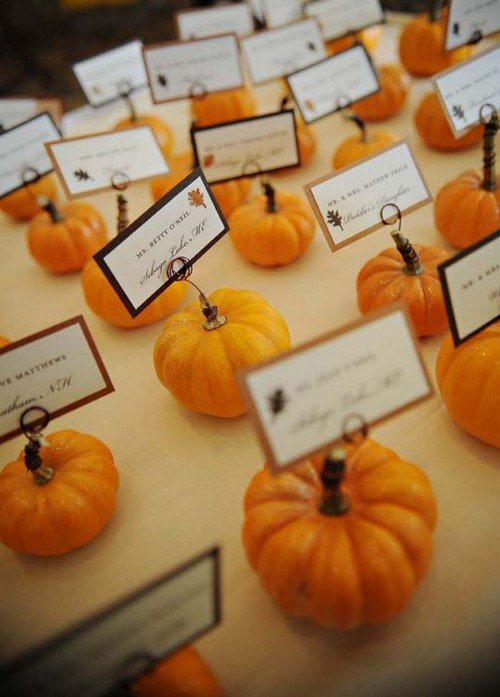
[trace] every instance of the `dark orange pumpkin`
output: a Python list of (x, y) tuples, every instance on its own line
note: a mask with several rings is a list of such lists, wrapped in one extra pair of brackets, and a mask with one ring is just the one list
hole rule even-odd
[(347, 115), (346, 118), (354, 122), (359, 128), (358, 134), (347, 138), (338, 146), (333, 155), (331, 163), (333, 169), (340, 169), (345, 166), (364, 158), (374, 154), (397, 141), (399, 137), (383, 129), (367, 128), (363, 119), (353, 113)]
[(401, 67), (395, 64), (383, 64), (378, 69), (378, 73), (381, 89), (380, 91), (361, 100), (352, 105), (352, 110), (365, 121), (371, 121), (375, 122), (385, 120), (397, 114), (403, 107), (406, 101), (409, 85), (409, 77)]
[(362, 43), (368, 52), (373, 52), (378, 45), (382, 35), (382, 25), (374, 25), (367, 28), (351, 34), (335, 39), (326, 42), (326, 48), (329, 55), (334, 55), (353, 46), (358, 41)]
[(42, 212), (42, 208), (37, 204), (37, 197), (45, 197), (52, 201), (56, 201), (56, 189), (52, 173), (35, 180), (14, 192), (0, 199), (0, 209), (7, 215), (15, 220), (24, 221), (29, 220), (38, 213)]
[(442, 107), (436, 94), (432, 91), (425, 95), (420, 102), (415, 112), (415, 125), (418, 132), (423, 141), (431, 148), (440, 151), (457, 151), (469, 148), (474, 146), (480, 142), (482, 137), (482, 130), (480, 125), (474, 127), (459, 138), (455, 138), (454, 134), (447, 120)]
[(193, 97), (191, 100), (191, 111), (193, 119), (197, 126), (201, 127), (234, 120), (242, 119), (256, 115), (256, 100), (252, 91), (247, 87), (241, 87), (241, 88), (208, 94), (200, 97)]
[(129, 93), (124, 93), (123, 96), (129, 110), (129, 117), (118, 121), (113, 128), (116, 130), (121, 130), (135, 127), (148, 126), (151, 128), (160, 148), (168, 160), (173, 149), (174, 141), (173, 131), (166, 122), (156, 116), (147, 114), (139, 115), (137, 113)]

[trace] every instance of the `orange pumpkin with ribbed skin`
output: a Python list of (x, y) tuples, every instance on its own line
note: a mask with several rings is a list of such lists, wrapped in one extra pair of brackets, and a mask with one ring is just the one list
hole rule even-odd
[(52, 469), (43, 485), (36, 483), (32, 472), (26, 468), (23, 450), (15, 462), (6, 465), (0, 473), (0, 541), (15, 552), (44, 556), (54, 556), (63, 554), (86, 544), (96, 537), (112, 515), (116, 505), (116, 494), (119, 484), (119, 476), (110, 451), (107, 446), (95, 437), (72, 430), (64, 430), (46, 436), (49, 446), (42, 446), (39, 452), (43, 467)]
[(131, 693), (136, 697), (223, 697), (223, 693), (214, 674), (210, 668), (192, 646), (187, 646), (166, 659), (159, 662), (152, 671), (148, 672), (131, 685)]
[(378, 72), (381, 89), (380, 91), (361, 100), (352, 105), (352, 110), (365, 121), (370, 121), (375, 122), (385, 120), (395, 115), (403, 108), (407, 97), (409, 85), (409, 79), (407, 74), (397, 64), (385, 64), (378, 67)]
[(407, 258), (413, 259), (413, 263), (405, 260), (403, 251), (393, 248), (385, 249), (365, 264), (360, 271), (357, 278), (357, 290), (358, 306), (362, 314), (366, 314), (376, 309), (390, 305), (395, 302), (400, 301), (406, 305), (416, 332), (419, 337), (433, 336), (444, 333), (448, 327), (447, 313), (437, 267), (449, 258), (449, 254), (442, 249), (418, 244), (412, 245), (404, 238), (399, 238), (407, 242), (406, 252)]
[(114, 125), (114, 130), (120, 130), (144, 126), (150, 126), (161, 150), (168, 159), (173, 149), (174, 141), (173, 131), (167, 123), (158, 117), (151, 115), (141, 115), (139, 116), (126, 118), (121, 120)]
[(229, 220), (230, 236), (236, 250), (244, 259), (259, 266), (268, 267), (283, 266), (294, 262), (306, 252), (314, 236), (315, 220), (310, 208), (300, 196), (284, 192), (277, 192), (267, 183), (264, 187), (266, 194), (257, 197), (251, 202), (236, 209)]
[(331, 161), (333, 169), (339, 169), (354, 162), (374, 154), (399, 140), (397, 136), (386, 130), (371, 128), (369, 130), (363, 120), (356, 113), (346, 117), (357, 124), (360, 130), (356, 135), (347, 138), (340, 144), (334, 153)]
[(367, 438), (358, 446), (346, 446), (345, 472), (340, 487), (341, 502), (347, 503), (336, 512), (325, 512), (326, 490), (322, 483), (323, 457), (319, 456), (306, 460), (274, 477), (266, 467), (255, 475), (247, 488), (244, 500), (243, 542), (248, 561), (275, 602), (291, 615), (308, 618), (320, 626), (351, 629), (360, 625), (383, 623), (405, 608), (416, 587), (426, 574), (432, 552), (432, 532), (436, 523), (436, 503), (428, 479), (418, 467), (399, 458), (397, 454)]
[(27, 184), (28, 189), (23, 187), (1, 199), (0, 200), (0, 210), (13, 219), (20, 221), (26, 221), (42, 211), (36, 200), (39, 197), (43, 196), (53, 201), (56, 199), (56, 189), (52, 173), (44, 176), (32, 183)]
[(27, 233), (27, 239), (30, 252), (34, 259), (44, 268), (53, 274), (64, 274), (80, 271), (84, 265), (107, 241), (107, 233), (104, 220), (97, 210), (89, 204), (80, 202), (69, 202), (58, 211), (52, 202), (45, 199), (44, 211), (35, 216), (30, 222)]
[(280, 314), (256, 293), (244, 290), (219, 289), (208, 297), (209, 306), (217, 308), (215, 318), (226, 317), (226, 323), (209, 330), (198, 301), (191, 303), (183, 311), (169, 317), (154, 347), (154, 364), (158, 378), (180, 404), (193, 411), (231, 419), (246, 412), (246, 407), (242, 399), (235, 376), (238, 370), (274, 356), (290, 348), (290, 338), (287, 326)]
[(253, 92), (248, 87), (242, 87), (237, 89), (207, 94), (201, 97), (196, 97), (191, 99), (191, 111), (193, 119), (197, 126), (201, 127), (229, 121), (247, 118), (255, 115), (257, 110), (256, 100)]
[(422, 98), (415, 112), (414, 118), (417, 131), (424, 142), (431, 148), (440, 151), (457, 151), (469, 148), (476, 145), (481, 141), (482, 135), (482, 129), (480, 125), (474, 127), (464, 135), (459, 138), (455, 137), (447, 120), (438, 98), (434, 92), (430, 92)]
[(382, 32), (382, 25), (375, 25), (357, 32), (353, 35), (348, 35), (326, 42), (326, 48), (329, 55), (334, 55), (344, 50), (349, 48), (359, 41), (363, 44), (368, 52), (375, 50), (381, 38)]
[(457, 347), (454, 346), (451, 334), (447, 335), (443, 341), (436, 361), (436, 375), (438, 386), (449, 414), (453, 421), (473, 436), (495, 447), (500, 448), (500, 322), (496, 322)]

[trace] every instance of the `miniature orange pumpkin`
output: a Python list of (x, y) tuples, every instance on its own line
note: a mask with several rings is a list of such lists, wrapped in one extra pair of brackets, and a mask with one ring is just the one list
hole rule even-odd
[(161, 662), (151, 671), (140, 677), (131, 687), (131, 691), (134, 697), (223, 697), (222, 691), (215, 676), (210, 668), (192, 646), (187, 646)]
[(326, 42), (326, 48), (329, 55), (334, 55), (353, 46), (359, 40), (365, 47), (368, 52), (372, 52), (378, 46), (382, 33), (382, 25), (373, 25), (357, 32), (335, 39)]
[(431, 92), (423, 96), (415, 112), (415, 125), (418, 132), (423, 141), (431, 148), (440, 151), (456, 151), (465, 149), (473, 146), (479, 143), (482, 137), (482, 130), (480, 125), (474, 127), (464, 135), (456, 139), (447, 120), (442, 107), (435, 92)]
[(447, 335), (443, 341), (436, 361), (436, 375), (438, 386), (449, 414), (454, 421), (470, 434), (491, 445), (500, 448), (500, 322), (496, 322), (455, 348), (451, 335)]
[(255, 115), (257, 108), (255, 96), (249, 88), (242, 87), (237, 89), (207, 94), (199, 97), (195, 97), (191, 99), (191, 110), (193, 118), (197, 126), (201, 127), (229, 121), (247, 118)]
[(365, 121), (382, 121), (391, 117), (398, 113), (403, 107), (407, 98), (409, 83), (408, 75), (396, 64), (383, 64), (378, 69), (378, 73), (381, 89), (380, 91), (361, 100), (352, 105), (352, 110)]
[(15, 220), (23, 221), (30, 220), (33, 216), (42, 211), (36, 199), (43, 196), (53, 201), (56, 199), (56, 189), (52, 175), (48, 174), (28, 184), (14, 192), (0, 199), (0, 209), (7, 215)]
[(446, 11), (439, 12), (444, 0), (434, 0), (431, 4), (430, 12), (419, 15), (407, 24), (405, 26), (400, 36), (399, 45), (399, 53), (402, 62), (410, 74), (416, 76), (430, 76), (442, 71), (467, 58), (471, 55), (472, 50), (470, 46), (465, 46), (446, 52), (444, 44), (446, 28)]
[(368, 130), (364, 121), (360, 117), (355, 114), (350, 114), (346, 118), (356, 123), (360, 130), (357, 135), (349, 137), (342, 142), (333, 154), (332, 161), (332, 165), (333, 169), (339, 169), (354, 162), (369, 156), (385, 148), (398, 140), (398, 137), (390, 132), (382, 129), (372, 129)]
[(16, 461), (5, 466), (0, 474), (0, 541), (15, 552), (44, 556), (60, 555), (86, 544), (97, 536), (114, 511), (119, 480), (119, 476), (110, 451), (105, 444), (93, 436), (79, 433), (73, 430), (63, 430), (47, 436), (48, 446), (42, 446), (38, 452), (42, 463), (32, 471), (27, 469), (25, 461), (25, 451), (21, 451)]
[(126, 92), (121, 95), (125, 100), (129, 111), (129, 117), (121, 120), (116, 123), (114, 127), (115, 130), (121, 130), (135, 127), (148, 126), (151, 128), (160, 148), (166, 157), (169, 157), (173, 149), (174, 139), (173, 132), (166, 122), (156, 116), (144, 114), (145, 115), (138, 115), (133, 103), (129, 92)]
[(373, 310), (401, 301), (406, 305), (416, 332), (419, 337), (432, 336), (445, 332), (448, 327), (446, 308), (438, 273), (437, 266), (450, 258), (448, 253), (436, 247), (427, 247), (417, 244), (413, 246), (399, 232), (392, 233), (397, 245), (397, 249), (392, 248), (386, 249), (366, 263), (359, 272), (357, 279), (358, 306), (362, 314), (366, 314)]
[(70, 202), (58, 210), (51, 200), (39, 198), (39, 203), (44, 210), (31, 220), (27, 233), (27, 239), (30, 253), (39, 264), (51, 273), (58, 274), (72, 273), (81, 270), (84, 265), (107, 241), (106, 227), (103, 219), (96, 209), (87, 203), (77, 202)]
[[(302, 117), (296, 109), (294, 112), (296, 125), (296, 130), (300, 161), (300, 167), (306, 167), (311, 161), (316, 151), (317, 143), (316, 133), (313, 126), (305, 124)], [(289, 96), (285, 95), (281, 101), (281, 111), (289, 107)], [(288, 168), (273, 172), (273, 175), (290, 173), (294, 172), (298, 168)]]
[(237, 252), (245, 259), (259, 266), (270, 267), (288, 265), (302, 256), (307, 250), (314, 236), (315, 224), (314, 217), (309, 207), (303, 199), (297, 195), (284, 192), (276, 192), (270, 184), (263, 184), (264, 194), (255, 198), (252, 202), (239, 207), (232, 215), (229, 222), (231, 239)]
[(246, 411), (235, 376), (236, 371), (271, 357), (290, 348), (290, 339), (287, 326), (282, 316), (258, 294), (244, 290), (219, 289), (208, 297), (200, 296), (200, 302), (193, 302), (181, 312), (168, 318), (154, 349), (154, 363), (157, 375), (162, 383), (182, 405), (193, 411), (227, 418), (239, 416)]
[(274, 476), (265, 468), (254, 476), (247, 489), (244, 500), (243, 544), (250, 564), (271, 596), (286, 612), (299, 617), (307, 617), (321, 626), (349, 629), (365, 624), (376, 624), (388, 620), (406, 606), (415, 588), (428, 571), (432, 548), (432, 532), (436, 523), (436, 504), (428, 479), (420, 469), (368, 438), (357, 446), (349, 445), (344, 449), (335, 448), (326, 458), (318, 456), (303, 461), (291, 469)]

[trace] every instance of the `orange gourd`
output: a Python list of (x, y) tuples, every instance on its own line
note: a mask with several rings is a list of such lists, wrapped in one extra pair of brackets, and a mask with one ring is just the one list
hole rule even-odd
[(418, 244), (412, 245), (399, 232), (392, 232), (398, 249), (388, 248), (366, 263), (359, 272), (357, 279), (357, 289), (358, 305), (361, 313), (365, 314), (398, 301), (402, 301), (406, 305), (416, 332), (419, 337), (432, 336), (444, 333), (448, 327), (446, 308), (438, 273), (437, 266), (450, 258), (448, 253), (436, 247), (428, 247)]
[(168, 318), (154, 348), (154, 364), (158, 378), (180, 404), (193, 411), (226, 418), (239, 416), (246, 411), (236, 379), (236, 371), (274, 356), (290, 347), (290, 339), (287, 326), (280, 314), (256, 293), (244, 290), (221, 289), (212, 293), (208, 298), (201, 294), (200, 301), (191, 303), (183, 311)]
[(445, 337), (439, 351), (436, 364), (436, 375), (438, 386), (449, 414), (453, 421), (470, 434), (491, 445), (500, 448), (500, 321), (499, 320), (455, 348), (450, 333)]
[(435, 92), (431, 92), (423, 96), (416, 110), (414, 118), (417, 131), (424, 142), (431, 148), (440, 151), (457, 151), (469, 148), (474, 146), (480, 142), (482, 137), (482, 130), (479, 125), (474, 127), (464, 135), (458, 138), (455, 137), (444, 113), (443, 109)]
[(500, 226), (500, 182), (495, 170), (495, 137), (499, 126), (496, 111), (490, 121), (484, 125), (483, 153), (483, 170), (469, 170), (443, 186), (436, 195), (434, 213), (436, 227), (446, 240), (455, 247), (464, 248), (471, 245), (496, 231)]
[(159, 146), (166, 158), (168, 159), (173, 149), (174, 141), (173, 131), (168, 124), (157, 116), (146, 114), (138, 115), (129, 94), (122, 94), (127, 104), (129, 111), (129, 117), (120, 120), (114, 125), (114, 130), (121, 130), (135, 127), (150, 126)]
[(77, 202), (70, 202), (58, 210), (51, 200), (39, 198), (39, 203), (43, 211), (35, 216), (30, 222), (27, 233), (27, 241), (30, 252), (34, 259), (44, 268), (53, 274), (64, 274), (80, 271), (84, 265), (107, 241), (107, 234), (105, 222), (96, 209), (87, 203)]
[(223, 697), (223, 693), (214, 674), (210, 668), (192, 646), (186, 646), (168, 658), (159, 662), (152, 671), (146, 673), (131, 685), (131, 690), (133, 697)]
[(283, 266), (294, 262), (306, 252), (314, 236), (315, 224), (314, 217), (308, 205), (300, 196), (284, 192), (276, 192), (270, 184), (263, 184), (264, 195), (258, 196), (252, 202), (238, 207), (229, 220), (230, 236), (236, 250), (244, 259), (259, 266), (268, 267)]
[(362, 120), (375, 122), (385, 120), (397, 114), (403, 107), (406, 101), (409, 85), (409, 80), (408, 76), (401, 67), (395, 64), (383, 64), (378, 69), (378, 73), (381, 89), (380, 91), (361, 100), (352, 105), (352, 109)]
[(416, 587), (426, 574), (432, 552), (432, 532), (436, 523), (436, 503), (428, 479), (418, 467), (399, 458), (396, 453), (367, 438), (360, 445), (346, 445), (345, 449), (336, 448), (325, 457), (319, 455), (303, 461), (289, 470), (273, 476), (267, 467), (254, 476), (247, 489), (244, 499), (243, 542), (248, 561), (275, 602), (292, 615), (310, 619), (318, 625), (343, 629), (384, 622), (405, 608)]
[(447, 10), (440, 11), (442, 0), (433, 0), (431, 3), (430, 12), (419, 15), (407, 24), (405, 26), (400, 36), (399, 45), (399, 52), (402, 63), (411, 75), (426, 77), (442, 71), (467, 58), (471, 55), (472, 50), (470, 46), (465, 46), (446, 52), (444, 44), (446, 28), (446, 16)]
[(358, 41), (362, 43), (368, 52), (372, 52), (376, 48), (380, 41), (382, 34), (382, 25), (373, 25), (357, 32), (335, 39), (326, 42), (326, 48), (329, 55), (334, 55), (353, 46)]
[(27, 469), (25, 451), (21, 451), (16, 461), (6, 465), (0, 473), (0, 541), (15, 552), (44, 556), (60, 555), (86, 544), (97, 536), (115, 509), (119, 478), (111, 453), (107, 446), (95, 437), (72, 430), (63, 430), (47, 436), (48, 445), (40, 448), (41, 465), (32, 471)]
[(191, 99), (191, 111), (193, 119), (197, 126), (201, 127), (229, 121), (247, 118), (255, 115), (257, 110), (257, 106), (255, 97), (252, 91), (246, 87), (242, 87), (233, 90), (211, 93)]
[(53, 201), (56, 199), (56, 188), (52, 174), (48, 174), (37, 179), (14, 192), (0, 199), (0, 209), (12, 219), (20, 221), (26, 221), (42, 211), (37, 201), (37, 197), (45, 197)]
[(338, 147), (334, 153), (332, 159), (332, 165), (333, 169), (339, 169), (352, 163), (369, 156), (387, 147), (397, 141), (398, 137), (390, 132), (382, 129), (368, 129), (363, 119), (353, 113), (346, 116), (347, 119), (353, 121), (359, 128), (359, 133), (344, 140)]

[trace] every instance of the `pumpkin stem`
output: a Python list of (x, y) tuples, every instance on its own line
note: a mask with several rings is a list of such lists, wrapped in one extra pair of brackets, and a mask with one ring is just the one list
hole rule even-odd
[(357, 125), (361, 131), (361, 142), (365, 143), (369, 143), (371, 139), (370, 140), (370, 135), (365, 122), (362, 118), (353, 112), (350, 111), (345, 114), (345, 118), (350, 121), (351, 121)]
[(349, 511), (349, 500), (345, 492), (341, 488), (345, 473), (345, 465), (346, 453), (344, 449), (340, 447), (336, 447), (329, 452), (324, 461), (321, 479), (324, 489), (324, 495), (319, 509), (321, 513), (331, 516), (338, 516), (343, 515)]
[(278, 211), (276, 199), (276, 192), (274, 188), (271, 184), (267, 182), (262, 183), (263, 192), (267, 200), (267, 213), (275, 213)]
[(488, 191), (495, 191), (497, 187), (496, 184), (496, 174), (495, 161), (496, 157), (495, 148), (495, 136), (499, 128), (498, 114), (495, 110), (489, 121), (484, 124), (483, 137), (483, 179), (482, 188)]
[(50, 482), (54, 474), (54, 470), (49, 467), (43, 466), (42, 460), (39, 453), (42, 443), (46, 443), (40, 433), (29, 436), (29, 440), (24, 449), (26, 467), (33, 473), (35, 484), (42, 485)]
[(129, 222), (128, 217), (128, 199), (121, 193), (117, 193), (117, 205), (118, 209), (117, 220), (117, 235), (121, 234), (127, 227)]
[(61, 222), (64, 220), (64, 216), (60, 212), (55, 205), (48, 197), (44, 196), (39, 196), (36, 200), (38, 205), (44, 210), (49, 213), (52, 222), (55, 223)]
[(130, 90), (122, 94), (127, 106), (129, 113), (130, 120), (135, 123), (138, 119), (138, 115), (130, 95)]
[(399, 231), (395, 230), (391, 232), (391, 234), (396, 244), (397, 248), (400, 253), (402, 258), (406, 265), (404, 272), (409, 275), (414, 276), (422, 274), (424, 270), (416, 251), (408, 239), (402, 235)]
[(278, 110), (282, 111), (285, 109), (289, 101), (289, 96), (285, 94), (281, 99), (280, 104), (280, 109)]
[(429, 17), (431, 22), (439, 22), (441, 15), (441, 8), (443, 4), (443, 0), (431, 0), (429, 10)]
[(210, 303), (204, 293), (200, 292), (199, 298), (202, 312), (206, 320), (203, 325), (205, 330), (210, 331), (218, 328), (227, 323), (227, 319), (223, 314), (219, 314), (218, 307)]

